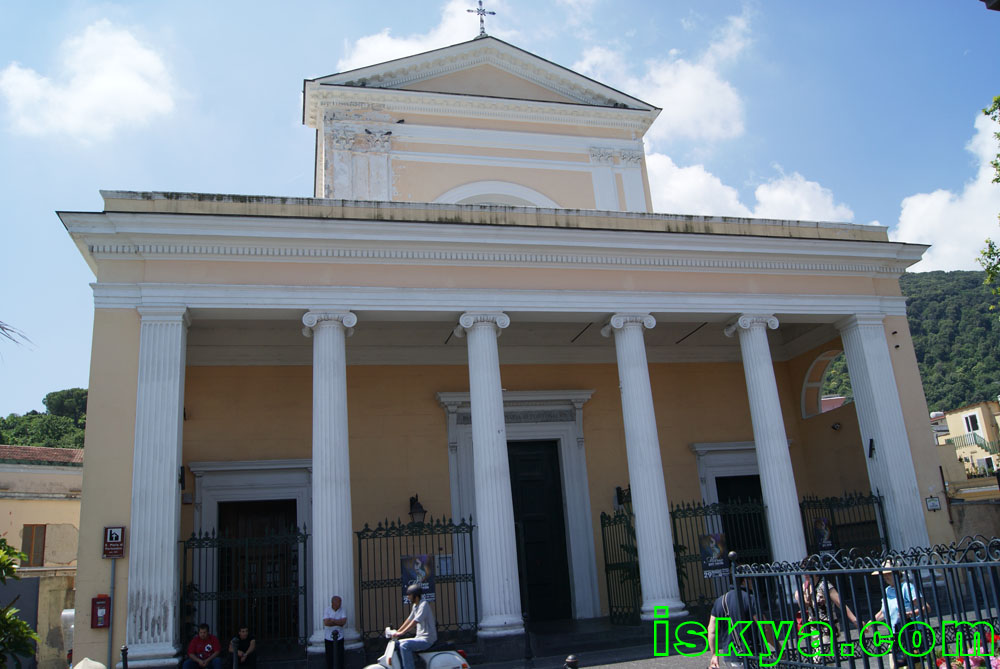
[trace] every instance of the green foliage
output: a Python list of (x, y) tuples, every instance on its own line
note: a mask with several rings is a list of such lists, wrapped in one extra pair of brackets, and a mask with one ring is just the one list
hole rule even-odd
[[(35, 644), (38, 640), (38, 636), (25, 621), (17, 617), (18, 609), (14, 608), (17, 598), (0, 608), (0, 666), (9, 666), (8, 661), (18, 668), (22, 666), (20, 658), (33, 656), (35, 652)], [(17, 551), (7, 543), (6, 539), (0, 537), (0, 584), (5, 584), (8, 578), (15, 579), (19, 578), (16, 572), (18, 562), (27, 559), (26, 555)]]
[(853, 393), (850, 382), (846, 364), (846, 356), (842, 353), (831, 361), (823, 381), (823, 385), (821, 391), (821, 396), (842, 396), (846, 398), (846, 401), (853, 401)]
[(23, 415), (11, 414), (5, 418), (0, 418), (0, 443), (12, 445), (40, 446), (62, 448), (82, 448), (84, 444), (84, 429), (76, 426), (71, 418), (33, 411)]
[(81, 427), (81, 420), (85, 421), (87, 405), (87, 389), (73, 388), (64, 390), (51, 392), (46, 395), (43, 402), (48, 414), (71, 418), (75, 427)]
[[(971, 271), (905, 273), (900, 280), (902, 291), (907, 298), (908, 320), (929, 410), (944, 411), (1000, 396), (1000, 321), (990, 311), (994, 301), (988, 288), (983, 283), (983, 273)], [(844, 394), (848, 384), (846, 367), (840, 357), (832, 362), (823, 390), (823, 394)]]
[[(994, 296), (1000, 296), (1000, 285), (997, 284), (1000, 277), (1000, 250), (992, 239), (986, 239), (986, 247), (980, 251), (978, 262), (984, 268), (985, 274), (984, 283), (988, 285)], [(1000, 122), (1000, 96), (995, 96), (991, 106), (982, 110), (984, 115), (992, 119), (995, 123)], [(1000, 150), (991, 164), (995, 171), (993, 183), (1000, 183)], [(1000, 132), (995, 132), (994, 136), (1000, 145)], [(995, 304), (989, 308), (994, 309)], [(1000, 219), (1000, 213), (997, 218)]]

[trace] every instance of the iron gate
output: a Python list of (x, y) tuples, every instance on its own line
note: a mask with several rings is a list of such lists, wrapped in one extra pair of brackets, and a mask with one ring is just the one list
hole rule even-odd
[(620, 509), (612, 515), (601, 512), (601, 523), (607, 592), (610, 620), (611, 624), (628, 625), (640, 625), (641, 592), (636, 537), (632, 515), (627, 509)]
[(725, 538), (725, 552), (735, 550), (746, 562), (771, 562), (771, 555), (765, 505), (756, 500), (723, 504), (685, 503), (671, 507), (671, 519), (681, 598), (693, 617), (706, 617), (716, 598), (728, 589), (728, 576), (705, 577), (700, 547), (701, 537), (716, 534), (723, 534)]
[(182, 545), (180, 627), (183, 645), (195, 634), (199, 623), (207, 623), (214, 634), (224, 641), (236, 635), (240, 625), (248, 625), (263, 655), (283, 654), (305, 648), (309, 632), (306, 563), (308, 533), (303, 529), (255, 537), (216, 536), (216, 532), (193, 534)]
[(875, 494), (855, 493), (837, 497), (819, 498), (815, 496), (805, 496), (799, 505), (809, 554), (846, 549), (855, 549), (863, 554), (878, 553), (890, 549), (886, 528), (882, 496)]
[(450, 520), (404, 523), (400, 521), (380, 523), (373, 529), (367, 524), (357, 533), (359, 581), (359, 624), (364, 642), (377, 640), (387, 626), (397, 627), (408, 615), (404, 600), (401, 573), (401, 561), (404, 556), (427, 556), (429, 569), (433, 573), (435, 588), (434, 610), (439, 637), (454, 640), (469, 640), (474, 639), (478, 620), (473, 545), (473, 523), (462, 520), (457, 524)]

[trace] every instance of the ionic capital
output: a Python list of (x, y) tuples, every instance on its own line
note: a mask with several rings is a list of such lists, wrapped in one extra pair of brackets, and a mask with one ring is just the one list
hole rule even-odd
[(724, 330), (724, 334), (728, 337), (732, 337), (738, 330), (767, 329), (777, 329), (779, 325), (779, 321), (774, 315), (766, 314), (743, 314), (733, 323), (727, 326)]
[(357, 318), (354, 313), (347, 311), (310, 311), (303, 316), (302, 321), (305, 326), (302, 332), (304, 336), (311, 337), (315, 328), (319, 327), (321, 323), (331, 323), (344, 329), (346, 337), (353, 335), (353, 327), (357, 322)]
[(495, 333), (499, 336), (501, 330), (507, 328), (510, 324), (510, 318), (504, 312), (466, 312), (459, 318), (459, 325), (454, 329), (454, 334), (459, 337), (464, 337), (467, 332), (478, 325), (489, 324), (493, 326)]
[(636, 327), (648, 329), (652, 329), (656, 324), (656, 320), (651, 314), (645, 313), (618, 313), (613, 315), (608, 323), (602, 328), (601, 333), (604, 337), (610, 337), (613, 331), (620, 330), (630, 327)]

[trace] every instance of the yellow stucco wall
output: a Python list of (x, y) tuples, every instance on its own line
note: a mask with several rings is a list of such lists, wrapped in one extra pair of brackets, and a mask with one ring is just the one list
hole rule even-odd
[[(139, 316), (135, 310), (95, 310), (88, 406), (88, 420), (85, 445), (86, 453), (80, 525), (79, 560), (76, 583), (78, 604), (75, 620), (74, 657), (102, 658), (106, 656), (107, 630), (90, 629), (90, 600), (98, 594), (109, 594), (110, 563), (101, 557), (104, 526), (129, 525), (132, 490), (132, 449), (134, 435), (139, 336)], [(125, 620), (128, 558), (118, 560), (113, 622), (113, 648), (119, 648), (125, 641)]]

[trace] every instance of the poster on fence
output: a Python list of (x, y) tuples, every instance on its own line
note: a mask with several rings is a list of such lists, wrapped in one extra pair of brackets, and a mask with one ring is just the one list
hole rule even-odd
[(814, 519), (813, 527), (815, 544), (818, 551), (828, 551), (833, 549), (832, 534), (832, 530), (830, 520), (824, 517), (819, 517)]
[(404, 602), (406, 601), (406, 589), (413, 584), (420, 584), (423, 593), (422, 598), (428, 601), (435, 601), (434, 574), (434, 564), (428, 555), (408, 555), (401, 557), (401, 571), (402, 591)]
[(721, 533), (699, 535), (699, 544), (703, 567), (703, 574), (705, 578), (727, 576), (729, 572), (725, 535)]

